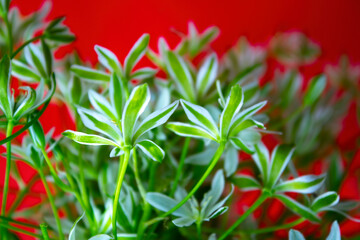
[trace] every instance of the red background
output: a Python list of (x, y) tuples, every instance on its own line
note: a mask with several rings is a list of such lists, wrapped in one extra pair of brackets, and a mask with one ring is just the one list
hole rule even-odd
[[(222, 33), (213, 45), (214, 49), (220, 54), (230, 48), (240, 36), (246, 36), (252, 44), (266, 44), (274, 34), (281, 31), (298, 30), (303, 32), (321, 46), (322, 54), (318, 61), (307, 69), (310, 74), (321, 72), (325, 63), (336, 63), (342, 54), (348, 54), (352, 63), (360, 63), (360, 1), (356, 0), (339, 1), (329, 0), (304, 0), (300, 1), (284, 0), (246, 0), (205, 0), (198, 1), (194, 0), (158, 0), (154, 1), (144, 0), (123, 1), (107, 0), (52, 0), (53, 4), (49, 19), (59, 16), (66, 15), (66, 23), (77, 38), (70, 48), (74, 47), (79, 51), (82, 58), (95, 63), (97, 58), (93, 48), (95, 43), (108, 48), (115, 52), (122, 62), (132, 45), (141, 34), (145, 32), (151, 34), (150, 47), (157, 49), (157, 37), (164, 36), (173, 47), (180, 39), (169, 29), (174, 28), (183, 32), (187, 31), (187, 21), (193, 21), (201, 32), (210, 25), (217, 25)], [(63, 115), (64, 111), (52, 106), (42, 118), (46, 131), (55, 124), (58, 134), (69, 127), (70, 120)], [(14, 4), (19, 6), (21, 13), (25, 15), (39, 8), (43, 4), (44, 0), (13, 0)], [(354, 137), (359, 135), (359, 129), (355, 126), (354, 113), (347, 118), (349, 140), (345, 137), (345, 145), (347, 141), (353, 141)], [(358, 178), (352, 178), (349, 183), (352, 191), (346, 194), (359, 199)], [(24, 206), (38, 202), (39, 198), (29, 196)], [(348, 233), (356, 232), (355, 225), (342, 227), (347, 229)], [(26, 178), (31, 177), (34, 173), (23, 167)], [(41, 191), (42, 186), (38, 185), (34, 191)], [(1, 183), (3, 178), (3, 168), (1, 174)], [(13, 180), (11, 186), (16, 186)], [(14, 197), (9, 196), (9, 201)], [(2, 161), (0, 166), (4, 166)]]

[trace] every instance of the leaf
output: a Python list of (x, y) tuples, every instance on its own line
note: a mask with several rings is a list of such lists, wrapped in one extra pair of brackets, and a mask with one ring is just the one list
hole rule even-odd
[(255, 72), (258, 68), (262, 67), (264, 65), (261, 63), (256, 63), (252, 65), (251, 65), (246, 68), (245, 68), (238, 73), (232, 81), (231, 80), (230, 86), (241, 83), (241, 81), (251, 74), (251, 73)]
[(148, 45), (149, 41), (149, 37), (150, 38), (148, 34), (143, 34), (137, 41), (132, 48), (128, 54), (125, 60), (124, 66), (125, 76), (129, 77), (133, 68), (136, 64), (146, 52)]
[(336, 205), (339, 201), (339, 196), (336, 192), (332, 191), (329, 191), (315, 198), (311, 206), (311, 209), (316, 212), (320, 212), (323, 208), (327, 208)]
[(85, 211), (81, 216), (77, 218), (69, 234), (69, 240), (76, 240), (76, 228), (79, 221), (85, 216)]
[(305, 92), (304, 99), (304, 106), (309, 106), (311, 105), (320, 97), (326, 86), (326, 79), (325, 75), (319, 75), (315, 77), (314, 77), (309, 84), (309, 85)]
[(171, 104), (161, 109), (154, 112), (146, 117), (137, 128), (133, 136), (133, 141), (134, 141), (144, 134), (152, 129), (157, 127), (165, 123), (170, 117), (176, 109), (178, 106), (179, 101), (176, 101)]
[(191, 103), (187, 101), (182, 99), (180, 101), (187, 116), (191, 122), (205, 129), (210, 133), (212, 134), (215, 139), (218, 139), (219, 135), (218, 129), (213, 119), (209, 113), (206, 109), (200, 106)]
[(229, 147), (226, 151), (225, 155), (224, 164), (224, 168), (227, 177), (231, 176), (237, 169), (239, 160), (238, 153), (238, 151), (233, 147)]
[(341, 240), (341, 237), (340, 228), (337, 221), (334, 221), (332, 224), (330, 232), (326, 239), (327, 240)]
[(305, 240), (304, 236), (298, 231), (296, 230), (291, 229), (289, 232), (289, 240)]
[(261, 186), (259, 182), (255, 179), (253, 177), (241, 174), (237, 174), (239, 175), (235, 175), (232, 179), (232, 181), (240, 190), (245, 191), (249, 191), (254, 190), (261, 189)]
[(145, 109), (150, 100), (150, 91), (147, 84), (142, 85), (138, 86), (133, 89), (129, 98), (125, 105), (122, 116), (122, 127), (124, 139), (126, 145), (132, 145), (133, 130), (137, 121), (139, 117)]
[(89, 110), (82, 108), (78, 108), (78, 112), (80, 116), (82, 121), (86, 127), (92, 130), (103, 134), (111, 138), (117, 142), (122, 142), (122, 138), (121, 133), (115, 124), (106, 118), (99, 114), (94, 111)]
[(42, 126), (38, 120), (37, 119), (29, 128), (29, 132), (32, 139), (36, 147), (37, 147), (40, 149), (45, 149), (46, 144), (45, 139), (45, 135)]
[(153, 142), (149, 140), (144, 140), (142, 141), (137, 143), (136, 146), (137, 146), (150, 158), (155, 161), (160, 162), (164, 159), (165, 153), (158, 145)]
[(147, 67), (145, 67), (140, 69), (139, 69), (135, 71), (131, 74), (130, 79), (133, 79), (142, 80), (154, 77), (154, 75), (159, 71), (156, 69), (151, 68)]
[(221, 215), (227, 211), (229, 207), (225, 206), (226, 207), (221, 207), (218, 209), (208, 217), (211, 219), (217, 217)]
[(51, 77), (53, 64), (52, 54), (48, 45), (43, 38), (42, 40), (41, 38), (41, 44), (43, 52), (43, 56), (44, 56), (46, 71), (48, 79), (49, 78)]
[(177, 122), (170, 122), (167, 124), (167, 128), (179, 135), (182, 136), (186, 137), (203, 138), (212, 139), (210, 140), (216, 141), (216, 139), (209, 133), (205, 130), (197, 126), (183, 123)]
[(241, 150), (249, 154), (253, 154), (254, 152), (253, 148), (252, 150), (250, 145), (249, 147), (240, 137), (234, 137), (230, 138), (231, 143), (239, 150)]
[(192, 225), (195, 221), (195, 219), (190, 217), (179, 217), (181, 218), (177, 218), (172, 221), (177, 227), (186, 227)]
[[(201, 203), (201, 205), (202, 211), (207, 212), (207, 209), (213, 207), (220, 198), (224, 190), (225, 185), (225, 181), (224, 174), (222, 170), (218, 170), (213, 178), (212, 182), (211, 183), (211, 189), (205, 194), (203, 199), (204, 199)], [(210, 199), (208, 200), (206, 206), (204, 206), (204, 200), (206, 199)], [(210, 215), (213, 212), (209, 212)]]
[(319, 176), (313, 175), (306, 175), (294, 179), (283, 182), (275, 186), (275, 191), (278, 192), (293, 192), (305, 194), (313, 193), (319, 189), (324, 182), (325, 178), (324, 174)]
[(115, 54), (108, 49), (100, 46), (96, 44), (94, 48), (96, 52), (97, 53), (99, 62), (105, 67), (113, 72), (113, 73), (122, 74), (122, 68), (120, 63), (118, 59)]
[(177, 89), (177, 90), (185, 99), (191, 101), (189, 102), (194, 102), (195, 100), (195, 90), (193, 84), (193, 80), (190, 72), (186, 64), (182, 58), (177, 54), (173, 52), (170, 51), (166, 51), (165, 56), (165, 61), (166, 67), (171, 77), (174, 81), (176, 85)]
[(90, 240), (110, 240), (113, 238), (108, 235), (104, 234), (100, 234), (95, 236), (94, 236), (89, 239)]
[(97, 135), (87, 134), (80, 132), (70, 130), (66, 130), (66, 131), (62, 133), (62, 135), (77, 142), (81, 144), (92, 145), (110, 145), (114, 146), (119, 147), (119, 145), (111, 140), (105, 138)]
[(125, 104), (126, 98), (124, 92), (123, 82), (121, 80), (119, 76), (114, 73), (111, 76), (109, 88), (109, 93), (111, 105), (115, 108), (117, 119), (120, 119), (122, 115), (123, 105)]
[(239, 123), (236, 127), (231, 130), (230, 135), (230, 136), (234, 136), (238, 134), (240, 131), (253, 127), (257, 127), (263, 129), (265, 128), (264, 124), (261, 123), (255, 120), (251, 119), (247, 119)]
[(230, 135), (237, 135), (239, 128), (242, 129), (238, 126), (241, 125), (244, 120), (248, 119), (256, 113), (262, 108), (266, 105), (267, 101), (263, 101), (248, 108), (240, 112), (235, 118), (230, 128)]
[(14, 59), (13, 61), (12, 59), (12, 75), (21, 80), (24, 81), (32, 83), (33, 82), (39, 82), (41, 77), (36, 73), (35, 73), (33, 69), (32, 69), (26, 65), (19, 61)]
[(255, 149), (256, 153), (252, 155), (252, 157), (260, 172), (262, 176), (264, 184), (266, 184), (268, 180), (268, 168), (270, 156), (268, 150), (264, 144), (260, 143), (260, 144), (255, 145)]
[(46, 65), (44, 57), (40, 50), (38, 46), (34, 44), (29, 44), (25, 49), (24, 51), (26, 60), (32, 67), (36, 69), (43, 78), (48, 78), (48, 75), (46, 71)]
[(221, 137), (222, 139), (226, 139), (228, 135), (231, 124), (234, 117), (237, 114), (241, 107), (243, 103), (243, 92), (240, 86), (239, 85), (235, 85), (235, 86), (231, 88), (230, 96), (228, 98), (226, 102), (226, 104), (220, 118), (220, 131)]
[(200, 98), (204, 96), (204, 95), (215, 81), (217, 75), (218, 67), (218, 60), (216, 54), (212, 54), (208, 57), (207, 57), (202, 65), (199, 70), (196, 81), (196, 88), (198, 93), (198, 97)]
[(208, 44), (216, 38), (219, 34), (219, 29), (216, 27), (211, 27), (207, 29), (201, 34), (200, 40), (198, 46), (199, 49), (202, 49)]
[(13, 118), (17, 121), (24, 116), (28, 112), (27, 110), (35, 103), (36, 97), (36, 91), (33, 89), (29, 87), (20, 87), (20, 89), (22, 89), (26, 91), (25, 97), (23, 99), (20, 104), (15, 111)]
[(85, 67), (78, 65), (72, 65), (70, 69), (75, 75), (83, 79), (89, 80), (104, 81), (110, 81), (110, 77), (109, 74), (106, 73), (101, 71), (92, 69), (87, 67)]
[(95, 110), (109, 117), (110, 120), (115, 120), (119, 119), (114, 115), (114, 111), (112, 107), (106, 99), (101, 95), (94, 91), (95, 90), (90, 89), (88, 93), (90, 102), (92, 106), (93, 106)]
[[(175, 200), (163, 194), (155, 192), (151, 192), (146, 194), (146, 200), (149, 204), (158, 209), (162, 211), (166, 212), (173, 208), (177, 203)], [(174, 216), (183, 217), (187, 217), (192, 216), (192, 212), (183, 205), (178, 209), (172, 213)]]
[(274, 197), (278, 199), (290, 210), (311, 221), (315, 222), (319, 222), (320, 219), (319, 218), (316, 214), (315, 212), (314, 212), (310, 209), (296, 201), (292, 199), (287, 196), (280, 194), (275, 194)]
[(1, 60), (0, 63), (0, 107), (8, 120), (12, 117), (12, 105), (11, 98), (10, 85), (10, 81), (11, 65), (9, 57), (6, 55), (4, 55)]
[(294, 151), (294, 149), (292, 146), (283, 144), (284, 145), (278, 145), (274, 150), (272, 154), (271, 163), (269, 173), (269, 180), (267, 184), (267, 185), (271, 190), (280, 177), (285, 168), (290, 160), (292, 155)]

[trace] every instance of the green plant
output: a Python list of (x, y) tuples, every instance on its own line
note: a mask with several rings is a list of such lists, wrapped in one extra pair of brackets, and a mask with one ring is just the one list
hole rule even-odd
[[(299, 67), (314, 61), (320, 52), (319, 48), (301, 33), (277, 35), (266, 49), (253, 47), (243, 38), (220, 59), (211, 48), (211, 43), (218, 35), (218, 28), (212, 27), (200, 34), (193, 23), (189, 24), (188, 34), (182, 34), (179, 45), (172, 50), (163, 38), (158, 39), (158, 54), (149, 48), (150, 37), (146, 33), (138, 39), (122, 63), (109, 49), (96, 45), (95, 50), (100, 64), (93, 67), (86, 66), (74, 53), (61, 60), (54, 60), (53, 53), (60, 45), (71, 42), (75, 38), (62, 23), (65, 18), (57, 18), (44, 26), (43, 19), (45, 10), (23, 19), (17, 13), (16, 7), (9, 9), (9, 1), (0, 1), (1, 29), (0, 94), (0, 126), (7, 134), (0, 144), (6, 144), (6, 166), (0, 222), (1, 236), (5, 239), (14, 239), (17, 232), (44, 239), (89, 239), (93, 240), (118, 239), (226, 239), (235, 237), (263, 239), (278, 230), (291, 228), (305, 221), (327, 225), (335, 219), (341, 221), (345, 217), (353, 221), (360, 221), (348, 214), (356, 207), (353, 201), (341, 201), (338, 192), (347, 172), (340, 168), (340, 160), (333, 145), (338, 131), (338, 124), (352, 100), (358, 100), (353, 88), (354, 74), (346, 74), (350, 67), (343, 63), (341, 70), (341, 80), (331, 79), (338, 84), (329, 84), (325, 74), (316, 75), (302, 92), (302, 79)], [(50, 130), (46, 135), (39, 120), (52, 98), (65, 103), (74, 118), (75, 130), (66, 130), (58, 137)], [(247, 224), (256, 209), (267, 204), (272, 197), (287, 207), (276, 226), (258, 227), (260, 220)], [(47, 200), (40, 204), (21, 211), (16, 211), (23, 198), (40, 178), (46, 190)], [(239, 192), (258, 191), (260, 195), (241, 216), (227, 209), (233, 208)], [(268, 55), (277, 59), (288, 69), (283, 73), (275, 74), (275, 80), (260, 84), (259, 79), (264, 74)], [(19, 184), (19, 193), (10, 208), (6, 209), (10, 173)], [(23, 161), (39, 174), (27, 183), (22, 178), (15, 161)], [(321, 175), (303, 174), (319, 157), (330, 164)], [(272, 135), (280, 142), (271, 154), (263, 142), (265, 135)], [(149, 58), (157, 68), (135, 66), (144, 57)], [(339, 239), (338, 224), (334, 222), (329, 239)], [(33, 219), (39, 226), (15, 220), (19, 216)], [(298, 231), (290, 230), (289, 239), (304, 239)], [(21, 91), (11, 92), (12, 81), (17, 80)], [(199, 65), (195, 65), (193, 59), (206, 52)], [(29, 27), (28, 31), (14, 28), (15, 23)], [(289, 50), (287, 44), (295, 40), (299, 44)], [(300, 217), (285, 224), (286, 220), (295, 214)], [(239, 159), (239, 150), (251, 160)], [(331, 68), (333, 79), (338, 76), (336, 68)], [(334, 99), (334, 93), (345, 90), (340, 97)], [(166, 79), (158, 78), (158, 71), (165, 73)], [(17, 137), (26, 130), (26, 135), (21, 139)], [(40, 28), (44, 30), (35, 36), (35, 31)], [(25, 230), (21, 227), (32, 228), (36, 231)]]

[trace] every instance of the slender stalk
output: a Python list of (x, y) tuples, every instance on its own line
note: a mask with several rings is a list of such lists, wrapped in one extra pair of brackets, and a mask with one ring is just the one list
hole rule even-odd
[(59, 234), (59, 238), (60, 240), (64, 240), (65, 239), (62, 231), (62, 228), (58, 212), (51, 192), (47, 182), (43, 173), (40, 169), (39, 171), (39, 174), (41, 179), (43, 183), (52, 209), (57, 226)]
[(202, 238), (202, 232), (201, 225), (201, 221), (197, 221), (196, 224), (198, 239), (201, 240)]
[(209, 175), (213, 169), (215, 167), (223, 152), (224, 151), (226, 142), (221, 142), (221, 143), (214, 155), (208, 167), (203, 175), (193, 188), (184, 199), (183, 199), (175, 206), (167, 212), (163, 214), (159, 217), (153, 219), (147, 222), (146, 225), (148, 226), (154, 223), (163, 219), (174, 212), (178, 209), (190, 199), (200, 187)]
[(176, 174), (175, 179), (170, 192), (170, 196), (173, 196), (177, 188), (180, 177), (182, 173), (183, 168), (185, 161), (185, 160), (188, 150), (191, 138), (189, 137), (187, 137), (184, 144), (180, 158), (180, 159)]
[(41, 239), (42, 236), (38, 234), (31, 232), (28, 231), (11, 225), (4, 223), (0, 221), (0, 226), (3, 228), (24, 234), (28, 235), (29, 236), (36, 237), (37, 239)]
[(235, 230), (247, 217), (263, 203), (269, 196), (270, 195), (266, 192), (262, 192), (262, 193), (259, 197), (245, 213), (239, 218), (237, 220), (223, 235), (222, 234), (218, 240), (223, 240)]
[[(9, 141), (8, 143), (7, 141), (7, 146), (6, 150), (7, 152), (5, 176), (4, 183), (3, 194), (1, 212), (1, 216), (5, 216), (6, 214), (6, 209), (7, 199), (9, 187), (10, 172), (11, 166), (11, 141)], [(10, 136), (11, 135), (13, 130), (13, 125), (14, 127), (12, 120), (9, 120), (7, 126), (6, 137)], [(7, 233), (5, 236), (5, 240), (7, 237)]]
[(11, 58), (12, 59), (24, 48), (29, 44), (43, 37), (43, 35), (39, 35), (39, 36), (34, 37), (26, 41), (18, 48), (13, 52), (15, 53), (12, 53)]
[(39, 226), (30, 224), (28, 223), (26, 223), (18, 221), (15, 220), (7, 217), (2, 217), (1, 215), (0, 220), (0, 221), (4, 222), (11, 223), (25, 227), (36, 229), (39, 229)]
[(144, 204), (147, 204), (146, 197), (146, 192), (142, 184), (139, 174), (138, 164), (138, 160), (136, 150), (136, 148), (133, 148), (132, 153), (133, 162), (134, 166), (134, 172), (135, 178), (137, 185), (138, 188), (141, 196), (144, 202)]
[(121, 189), (122, 184), (125, 174), (129, 160), (130, 156), (130, 149), (126, 148), (124, 150), (125, 152), (122, 159), (120, 160), (119, 171), (117, 182), (117, 185), (114, 198), (113, 208), (112, 223), (114, 239), (117, 240), (117, 228), (116, 224), (117, 216), (117, 211)]
[(4, 17), (4, 21), (7, 29), (8, 38), (9, 52), (9, 56), (13, 55), (12, 54), (13, 48), (13, 46), (12, 29), (10, 23), (8, 19), (8, 14), (6, 13)]
[(48, 234), (47, 227), (49, 227), (45, 224), (40, 224), (40, 226), (43, 237), (44, 240), (48, 240), (50, 239)]
[(292, 222), (285, 224), (277, 226), (267, 227), (268, 228), (257, 229), (246, 231), (244, 231), (244, 233), (255, 234), (260, 234), (277, 231), (277, 230), (288, 229), (293, 227), (305, 221), (307, 219), (303, 218), (300, 218)]

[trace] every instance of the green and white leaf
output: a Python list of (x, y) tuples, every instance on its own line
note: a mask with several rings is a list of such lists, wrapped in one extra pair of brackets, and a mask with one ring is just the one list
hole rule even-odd
[(319, 189), (323, 184), (325, 180), (325, 176), (323, 175), (318, 176), (314, 175), (306, 175), (294, 179), (285, 181), (278, 184), (274, 188), (276, 192), (293, 192), (305, 194), (313, 193)]
[(119, 147), (119, 145), (111, 140), (108, 139), (97, 135), (87, 134), (80, 132), (69, 130), (67, 130), (61, 134), (65, 135), (64, 136), (77, 142), (81, 144), (92, 145), (110, 145), (114, 146)]
[(135, 145), (138, 147), (150, 158), (155, 161), (160, 162), (164, 159), (165, 153), (159, 146), (152, 141), (148, 140), (144, 140), (139, 142)]
[(168, 129), (181, 136), (187, 137), (200, 138), (204, 138), (216, 141), (216, 139), (207, 131), (197, 126), (189, 124), (177, 122), (170, 122), (166, 125)]

